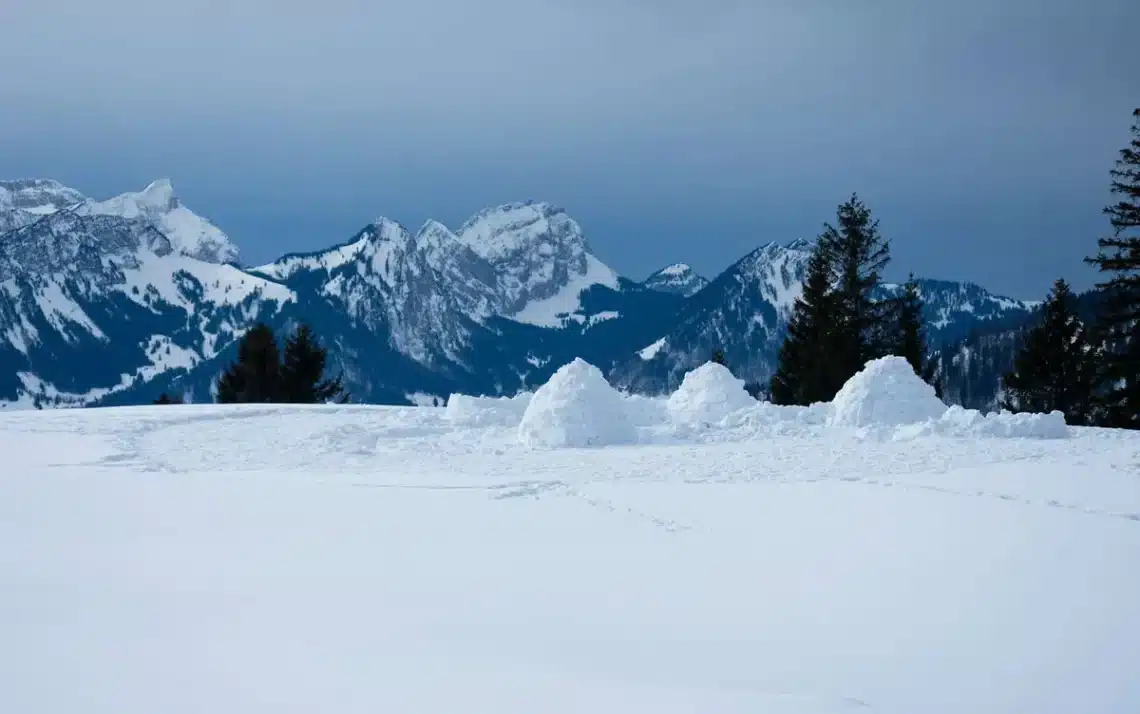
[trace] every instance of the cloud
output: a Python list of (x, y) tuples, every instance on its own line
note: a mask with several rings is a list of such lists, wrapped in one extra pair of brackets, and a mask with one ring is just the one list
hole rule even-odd
[[(669, 225), (715, 224), (725, 237), (709, 249), (721, 268), (743, 244), (795, 237), (762, 232), (812, 231), (852, 189), (909, 217), (902, 224), (921, 226), (920, 215), (945, 214), (949, 204), (967, 211), (1002, 210), (994, 195), (1019, 205), (1080, 194), (1064, 210), (1095, 208), (1139, 90), (1130, 31), (1140, 14), (1131, 0), (1006, 0), (922, 1), (592, 0), (222, 1), (59, 0), (4, 3), (0, 10), (0, 131), (14, 147), (3, 160), (38, 174), (57, 170), (94, 182), (141, 182), (156, 175), (173, 175), (183, 192), (196, 191), (221, 217), (234, 210), (226, 196), (297, 213), (352, 211), (357, 222), (384, 211), (402, 218), (459, 217), (485, 203), (531, 196), (552, 199), (623, 233), (611, 239), (618, 255), (631, 244), (631, 270), (649, 272), (648, 244), (693, 239), (668, 233)], [(633, 210), (653, 209), (663, 216), (631, 236)], [(974, 225), (997, 225), (975, 214)]]

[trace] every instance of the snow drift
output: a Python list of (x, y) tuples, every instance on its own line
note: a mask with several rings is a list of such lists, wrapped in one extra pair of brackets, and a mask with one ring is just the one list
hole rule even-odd
[(524, 445), (544, 447), (583, 447), (637, 442), (637, 431), (630, 417), (625, 399), (611, 387), (600, 370), (579, 358), (555, 371), (549, 381), (535, 392), (519, 424), (519, 439)]
[(523, 392), (513, 397), (478, 397), (452, 393), (447, 402), (445, 413), (449, 421), (457, 425), (478, 427), (485, 426), (517, 426), (528, 406), (533, 395), (528, 392)]

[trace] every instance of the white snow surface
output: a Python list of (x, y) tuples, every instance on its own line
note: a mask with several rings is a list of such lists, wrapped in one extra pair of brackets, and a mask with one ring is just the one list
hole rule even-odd
[(588, 447), (637, 442), (637, 430), (629, 415), (629, 408), (620, 394), (611, 387), (600, 370), (580, 359), (576, 359), (555, 372), (547, 383), (538, 389), (530, 400), (519, 424), (519, 439), (522, 444), (537, 447)]
[[(722, 427), (672, 438), (638, 427), (644, 444), (584, 449), (535, 449), (520, 443), (514, 426), (459, 426), (444, 409), (347, 406), (205, 405), (0, 413), (0, 711), (104, 714), (303, 712), (706, 714), (789, 713), (1057, 714), (1140, 711), (1140, 679), (1136, 675), (1140, 590), (1140, 434), (1075, 427), (1066, 439), (975, 438), (930, 431), (899, 442), (825, 424), (827, 404), (803, 409), (762, 404), (732, 413)], [(666, 400), (624, 399), (645, 416)], [(564, 382), (585, 382), (590, 371), (578, 364)]]
[(903, 357), (887, 356), (867, 363), (864, 369), (848, 380), (836, 395), (833, 404), (832, 424), (838, 426), (860, 427), (871, 426), (895, 426), (915, 423), (940, 418), (948, 408), (935, 394), (933, 387), (922, 380)]
[(709, 362), (686, 374), (679, 388), (668, 398), (668, 407), (671, 418), (680, 423), (694, 425), (707, 425), (719, 422), (735, 411), (757, 406), (757, 401), (745, 391), (744, 381), (736, 378), (725, 365)]

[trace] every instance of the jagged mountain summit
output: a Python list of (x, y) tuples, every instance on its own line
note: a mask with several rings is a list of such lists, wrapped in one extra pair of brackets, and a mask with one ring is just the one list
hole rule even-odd
[(642, 284), (647, 287), (655, 290), (677, 294), (687, 297), (691, 296), (705, 287), (710, 281), (698, 274), (687, 263), (675, 263), (659, 270), (650, 275)]
[[(141, 191), (98, 202), (50, 180), (0, 182), (0, 222), (8, 227), (0, 237), (0, 402), (37, 406), (147, 403), (163, 391), (177, 391), (199, 401), (210, 399), (216, 377), (233, 355), (237, 338), (257, 320), (285, 332), (301, 320), (313, 324), (356, 401), (384, 403), (432, 403), (453, 393), (510, 394), (542, 384), (558, 367), (580, 357), (602, 368), (616, 385), (654, 393), (675, 387), (685, 372), (722, 349), (738, 376), (753, 382), (770, 375), (806, 265), (810, 242), (763, 245), (708, 282), (679, 263), (640, 283), (622, 278), (594, 254), (580, 225), (555, 204), (530, 201), (485, 208), (455, 230), (431, 220), (414, 233), (389, 218), (377, 218), (347, 241), (319, 251), (289, 255), (253, 269), (236, 266), (237, 248), (222, 231), (181, 204), (168, 180), (157, 181)], [(1032, 305), (991, 295), (975, 285), (923, 280), (922, 288), (934, 337), (963, 334), (984, 321), (1027, 311)]]
[(0, 234), (29, 225), (44, 217), (62, 210), (69, 210), (79, 215), (104, 215), (137, 220), (159, 231), (170, 240), (173, 250), (202, 261), (217, 263), (236, 262), (240, 253), (228, 236), (206, 219), (186, 209), (179, 200), (169, 179), (156, 180), (139, 192), (125, 193), (103, 201), (90, 199), (78, 191), (53, 180), (41, 179), (24, 179), (12, 181), (0, 181)]
[(237, 248), (223, 232), (206, 219), (190, 211), (182, 205), (169, 179), (159, 179), (138, 193), (125, 193), (105, 201), (86, 201), (77, 207), (77, 212), (95, 215), (109, 215), (140, 219), (157, 229), (169, 238), (175, 251), (206, 262), (218, 263), (237, 262), (239, 253)]

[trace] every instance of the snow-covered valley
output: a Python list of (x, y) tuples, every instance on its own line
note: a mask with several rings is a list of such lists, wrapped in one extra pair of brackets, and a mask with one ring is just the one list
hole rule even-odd
[(1140, 466), (1140, 436), (1126, 432), (1065, 427), (1053, 416), (985, 417), (958, 409), (943, 411), (887, 361), (855, 378), (833, 404), (797, 409), (742, 401), (738, 384), (712, 366), (693, 372), (676, 394), (662, 400), (602, 393), (585, 363), (566, 366), (533, 395), (501, 400), (453, 398), (447, 408), (197, 405), (0, 413), (0, 710), (12, 712), (620, 712), (1130, 712), (1140, 709)]

